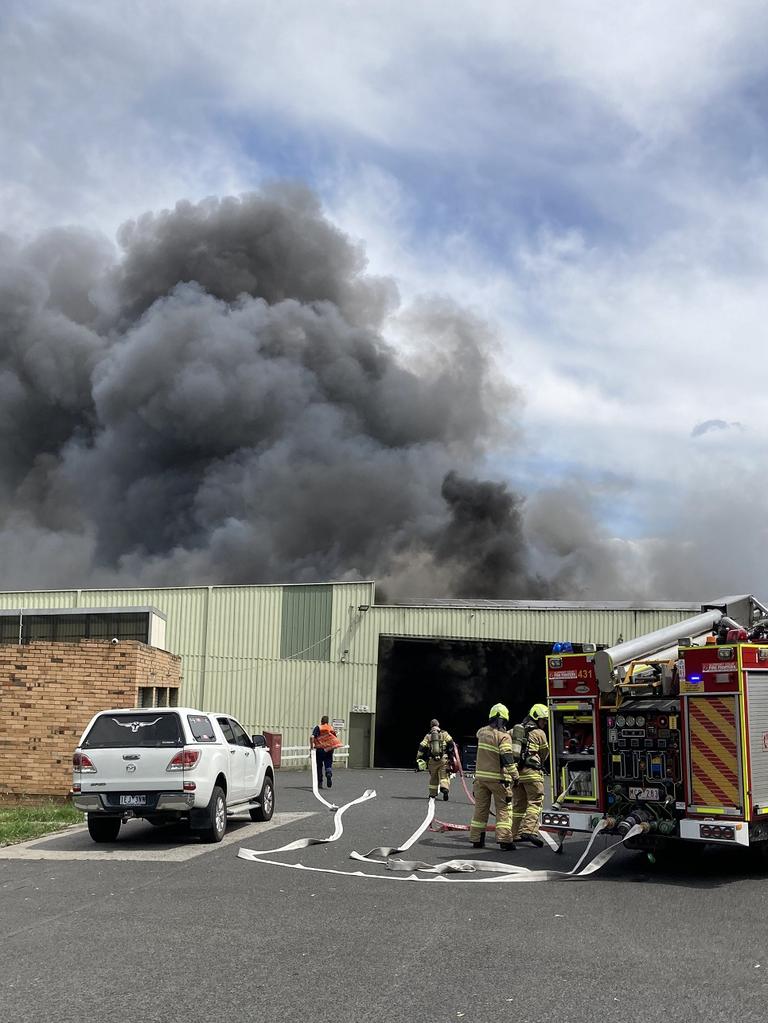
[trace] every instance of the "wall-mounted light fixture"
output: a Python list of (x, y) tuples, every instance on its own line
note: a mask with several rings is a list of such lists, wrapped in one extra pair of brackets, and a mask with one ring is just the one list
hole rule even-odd
[(368, 604), (362, 604), (358, 606), (358, 611), (362, 612), (366, 612), (370, 609), (370, 605)]
[(344, 649), (340, 656), (340, 663), (347, 663), (349, 654), (349, 649)]

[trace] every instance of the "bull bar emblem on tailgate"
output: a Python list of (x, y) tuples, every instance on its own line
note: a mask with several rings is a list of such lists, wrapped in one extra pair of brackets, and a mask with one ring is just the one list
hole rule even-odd
[(121, 727), (130, 728), (133, 734), (137, 733), (140, 728), (147, 727), (155, 724), (162, 719), (159, 717), (151, 721), (147, 722), (139, 721), (122, 722), (116, 719), (112, 719), (114, 723)]

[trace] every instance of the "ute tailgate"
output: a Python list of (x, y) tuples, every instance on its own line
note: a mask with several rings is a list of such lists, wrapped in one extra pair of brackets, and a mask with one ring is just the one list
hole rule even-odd
[[(168, 771), (169, 763), (184, 745), (184, 737), (178, 713), (140, 710), (101, 714), (83, 739), (80, 751), (88, 757), (96, 771), (79, 771), (82, 792), (141, 794), (162, 791), (182, 791), (184, 775), (182, 770)], [(120, 800), (117, 805), (126, 806), (132, 805), (129, 801)], [(146, 801), (136, 800), (135, 806), (147, 805)]]

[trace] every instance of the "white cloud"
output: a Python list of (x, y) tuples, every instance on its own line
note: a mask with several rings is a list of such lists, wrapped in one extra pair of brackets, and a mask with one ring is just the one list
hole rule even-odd
[[(166, 203), (169, 195), (192, 196), (247, 187), (261, 169), (248, 161), (264, 130), (306, 132), (311, 144), (370, 144), (398, 154), (427, 152), (468, 163), (491, 157), (531, 172), (570, 153), (567, 161), (593, 168), (607, 160), (633, 163), (663, 138), (689, 133), (696, 118), (722, 91), (762, 70), (757, 42), (768, 18), (761, 4), (655, 3), (609, 7), (594, 1), (580, 5), (490, 2), (472, 8), (444, 3), (364, 5), (353, 8), (340, 0), (320, 5), (304, 0), (278, 5), (224, 2), (215, 11), (203, 0), (95, 4), (81, 0), (27, 4), (12, 0), (5, 8), (0, 54), (3, 94), (0, 171), (9, 200), (0, 212), (7, 223), (15, 194), (48, 222), (59, 212), (114, 226), (115, 214)], [(557, 171), (565, 177), (576, 172), (562, 159)]]
[(502, 325), (510, 374), (526, 387), (529, 426), (545, 446), (550, 435), (561, 459), (593, 461), (596, 446), (612, 470), (629, 457), (642, 473), (679, 471), (681, 459), (688, 459), (691, 429), (704, 418), (721, 418), (744, 423), (743, 445), (765, 443), (767, 426), (761, 413), (764, 389), (751, 386), (756, 373), (762, 375), (763, 325), (768, 318), (768, 298), (753, 265), (741, 274), (719, 264), (720, 256), (745, 245), (753, 250), (751, 265), (767, 258), (765, 213), (757, 196), (748, 218), (741, 202), (732, 210), (724, 199), (716, 220), (703, 219), (638, 251), (601, 249), (569, 231), (562, 235), (543, 233), (508, 266), (496, 264), (467, 237), (445, 237), (439, 251), (417, 246), (402, 211), (408, 209), (390, 182), (366, 175), (362, 182), (346, 178), (340, 190), (344, 197), (333, 211), (345, 228), (360, 235), (368, 224), (373, 269), (398, 273), (406, 299), (419, 291), (444, 290)]

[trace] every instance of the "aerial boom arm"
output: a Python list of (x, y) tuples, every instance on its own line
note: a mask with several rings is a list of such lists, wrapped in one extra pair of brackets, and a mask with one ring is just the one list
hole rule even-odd
[(697, 635), (712, 629), (723, 616), (723, 611), (711, 609), (697, 616), (674, 624), (645, 635), (596, 652), (595, 657), (595, 670), (600, 690), (608, 693), (614, 688), (613, 675), (614, 668), (635, 659), (649, 656), (670, 646), (684, 637)]

